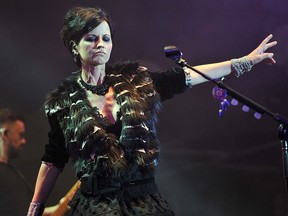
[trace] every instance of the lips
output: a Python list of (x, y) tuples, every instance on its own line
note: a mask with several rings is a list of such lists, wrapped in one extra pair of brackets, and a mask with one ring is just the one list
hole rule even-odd
[(106, 54), (106, 53), (102, 51), (97, 51), (99, 52), (94, 52), (93, 55), (102, 55)]

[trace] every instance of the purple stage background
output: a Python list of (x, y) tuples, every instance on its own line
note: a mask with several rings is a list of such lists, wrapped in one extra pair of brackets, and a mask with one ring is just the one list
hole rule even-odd
[[(70, 55), (62, 43), (59, 34), (64, 15), (70, 6), (99, 6), (106, 10), (111, 16), (116, 30), (112, 60), (139, 60), (152, 70), (163, 70), (176, 65), (164, 56), (163, 49), (164, 45), (175, 45), (182, 50), (185, 59), (192, 65), (216, 62), (242, 56), (253, 50), (270, 32), (278, 42), (278, 46), (272, 49), (278, 64), (271, 66), (260, 64), (254, 67), (252, 71), (239, 78), (228, 76), (226, 84), (273, 111), (288, 117), (288, 25), (287, 0), (207, 0), (197, 1), (179, 0), (175, 1), (161, 0), (127, 0), (123, 1), (111, 0), (104, 0), (20, 1), (11, 0), (1, 2), (0, 13), (0, 54), (1, 58), (0, 107), (8, 107), (21, 112), (27, 117), (27, 144), (22, 153), (22, 157), (14, 162), (24, 174), (31, 186), (34, 186), (42, 154), (47, 140), (48, 124), (41, 108), (45, 95), (59, 84), (61, 80), (77, 69)], [(196, 215), (207, 216), (285, 216), (287, 198), (282, 168), (281, 146), (277, 136), (278, 132), (278, 123), (266, 115), (260, 120), (254, 119), (252, 110), (247, 113), (242, 112), (241, 106), (229, 107), (223, 118), (218, 117), (219, 102), (212, 98), (211, 91), (214, 86), (210, 83), (204, 83), (164, 103), (159, 119), (158, 131), (162, 147), (161, 163), (157, 173), (157, 179), (163, 195), (170, 203), (177, 215), (184, 216)], [(58, 180), (47, 204), (56, 204), (76, 181), (70, 162)]]

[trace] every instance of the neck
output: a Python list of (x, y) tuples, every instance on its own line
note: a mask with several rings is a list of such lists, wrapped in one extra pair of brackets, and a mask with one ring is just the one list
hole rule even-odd
[(99, 65), (97, 66), (92, 66), (94, 67), (88, 66), (84, 66), (83, 65), (81, 74), (83, 81), (91, 85), (98, 85), (102, 84), (105, 76), (105, 65)]

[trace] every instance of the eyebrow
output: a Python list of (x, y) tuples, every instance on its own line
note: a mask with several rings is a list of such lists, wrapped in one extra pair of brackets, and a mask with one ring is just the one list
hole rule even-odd
[[(93, 33), (87, 33), (86, 36), (91, 36), (91, 35), (95, 36), (99, 37), (97, 36), (100, 36)], [(106, 33), (102, 35), (107, 35), (111, 36), (111, 34), (107, 33)]]

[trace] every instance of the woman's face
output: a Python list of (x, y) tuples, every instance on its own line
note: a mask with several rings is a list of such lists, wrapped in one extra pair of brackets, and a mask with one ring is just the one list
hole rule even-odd
[(79, 53), (82, 65), (82, 66), (86, 65), (90, 65), (95, 66), (104, 64), (108, 62), (112, 49), (112, 41), (110, 28), (107, 22), (103, 20), (103, 22), (91, 31), (83, 36), (82, 38), (76, 47), (76, 49)]

